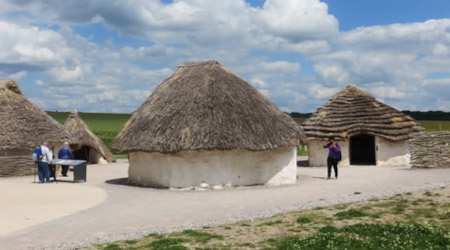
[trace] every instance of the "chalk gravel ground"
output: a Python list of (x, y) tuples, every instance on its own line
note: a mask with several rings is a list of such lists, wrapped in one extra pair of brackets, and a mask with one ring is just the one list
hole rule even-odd
[(450, 182), (450, 169), (412, 170), (405, 167), (392, 168), (388, 167), (355, 166), (341, 167), (338, 180), (325, 180), (326, 168), (298, 168), (298, 180), (296, 185), (275, 188), (253, 187), (200, 191), (183, 191), (143, 188), (107, 183), (127, 176), (128, 163), (121, 162), (107, 165), (88, 165), (87, 183), (78, 183), (62, 182), (46, 184), (35, 184), (32, 177), (0, 178), (0, 195), (2, 202), (0, 209), (0, 220), (2, 224), (0, 234), (0, 249), (69, 249), (86, 246), (98, 243), (137, 238), (153, 233), (164, 233), (189, 229), (268, 217), (280, 213), (317, 207), (364, 200), (393, 194), (425, 190), (448, 186)]

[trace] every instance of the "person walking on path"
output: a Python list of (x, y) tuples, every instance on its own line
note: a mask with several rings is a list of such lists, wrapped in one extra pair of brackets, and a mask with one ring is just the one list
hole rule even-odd
[[(64, 142), (64, 146), (58, 150), (58, 158), (61, 159), (67, 159), (67, 160), (75, 158), (74, 157), (73, 152), (70, 147), (68, 142)], [(67, 176), (67, 171), (68, 173), (69, 166), (65, 165), (62, 165), (62, 174), (63, 176)]]
[[(42, 183), (46, 182), (50, 182), (50, 176), (49, 163), (53, 160), (53, 156), (48, 147), (48, 142), (44, 142), (43, 145), (40, 146), (42, 157), (43, 158), (38, 161), (38, 170), (39, 182)], [(44, 179), (45, 176), (45, 181)]]
[(324, 148), (328, 148), (329, 152), (327, 160), (328, 174), (328, 179), (332, 178), (331, 177), (331, 170), (332, 166), (334, 168), (335, 176), (336, 180), (338, 177), (338, 163), (341, 159), (341, 147), (338, 142), (337, 144), (335, 141), (334, 137), (330, 136), (328, 139), (328, 143), (324, 145)]

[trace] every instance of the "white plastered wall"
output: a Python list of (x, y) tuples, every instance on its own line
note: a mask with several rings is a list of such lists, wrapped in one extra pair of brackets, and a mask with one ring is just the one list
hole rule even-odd
[(187, 151), (170, 154), (138, 152), (130, 152), (129, 182), (135, 184), (158, 187), (171, 187), (178, 188), (199, 186), (200, 184), (205, 183), (211, 186), (219, 185), (230, 186), (238, 186), (264, 184), (270, 186), (275, 186), (291, 184), (295, 184), (297, 171), (296, 160), (296, 147), (285, 147), (274, 150), (260, 151), (251, 151), (239, 149), (222, 151), (223, 150), (203, 151)]
[[(327, 164), (327, 160), (329, 151), (327, 148), (323, 148), (323, 146), (326, 142), (327, 141), (317, 140), (308, 140), (308, 145), (309, 165), (312, 166), (326, 166)], [(349, 145), (348, 141), (340, 141), (336, 142), (339, 143), (341, 147), (342, 160), (339, 162), (339, 166), (344, 166), (349, 165)]]
[(106, 164), (107, 162), (100, 153), (97, 152), (94, 148), (90, 147), (89, 156), (89, 160), (88, 162), (92, 164)]
[(375, 139), (377, 150), (376, 152), (377, 166), (409, 166), (410, 156), (407, 141), (393, 142), (377, 136)]

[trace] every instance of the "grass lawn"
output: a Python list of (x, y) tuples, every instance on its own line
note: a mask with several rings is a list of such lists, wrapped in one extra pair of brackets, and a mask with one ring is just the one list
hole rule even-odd
[[(450, 187), (423, 192), (399, 194), (390, 197), (376, 198), (367, 201), (343, 204), (281, 214), (268, 218), (210, 227), (167, 234), (151, 234), (140, 239), (130, 240), (94, 245), (85, 249), (214, 249), (319, 249), (444, 249), (450, 249)], [(361, 195), (356, 189), (353, 195)]]
[[(131, 116), (130, 114), (122, 114), (100, 113), (80, 113), (80, 115), (83, 120), (96, 135), (109, 147), (114, 139)], [(68, 116), (68, 112), (46, 112), (51, 116), (60, 123), (64, 123), (64, 122)], [(115, 154), (117, 158), (127, 158), (127, 155)]]

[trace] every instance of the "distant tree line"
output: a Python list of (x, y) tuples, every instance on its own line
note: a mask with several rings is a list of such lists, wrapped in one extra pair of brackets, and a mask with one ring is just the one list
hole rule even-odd
[(438, 111), (428, 111), (424, 112), (420, 111), (414, 111), (404, 110), (402, 112), (412, 117), (417, 120), (442, 120), (440, 121), (446, 120), (446, 121), (450, 120), (450, 112)]
[[(435, 120), (446, 121), (450, 120), (450, 112), (438, 111), (414, 111), (404, 110), (402, 112), (412, 117), (417, 120)], [(286, 114), (290, 115), (293, 118), (308, 118), (310, 117), (312, 113), (306, 113), (293, 112), (289, 113)]]

